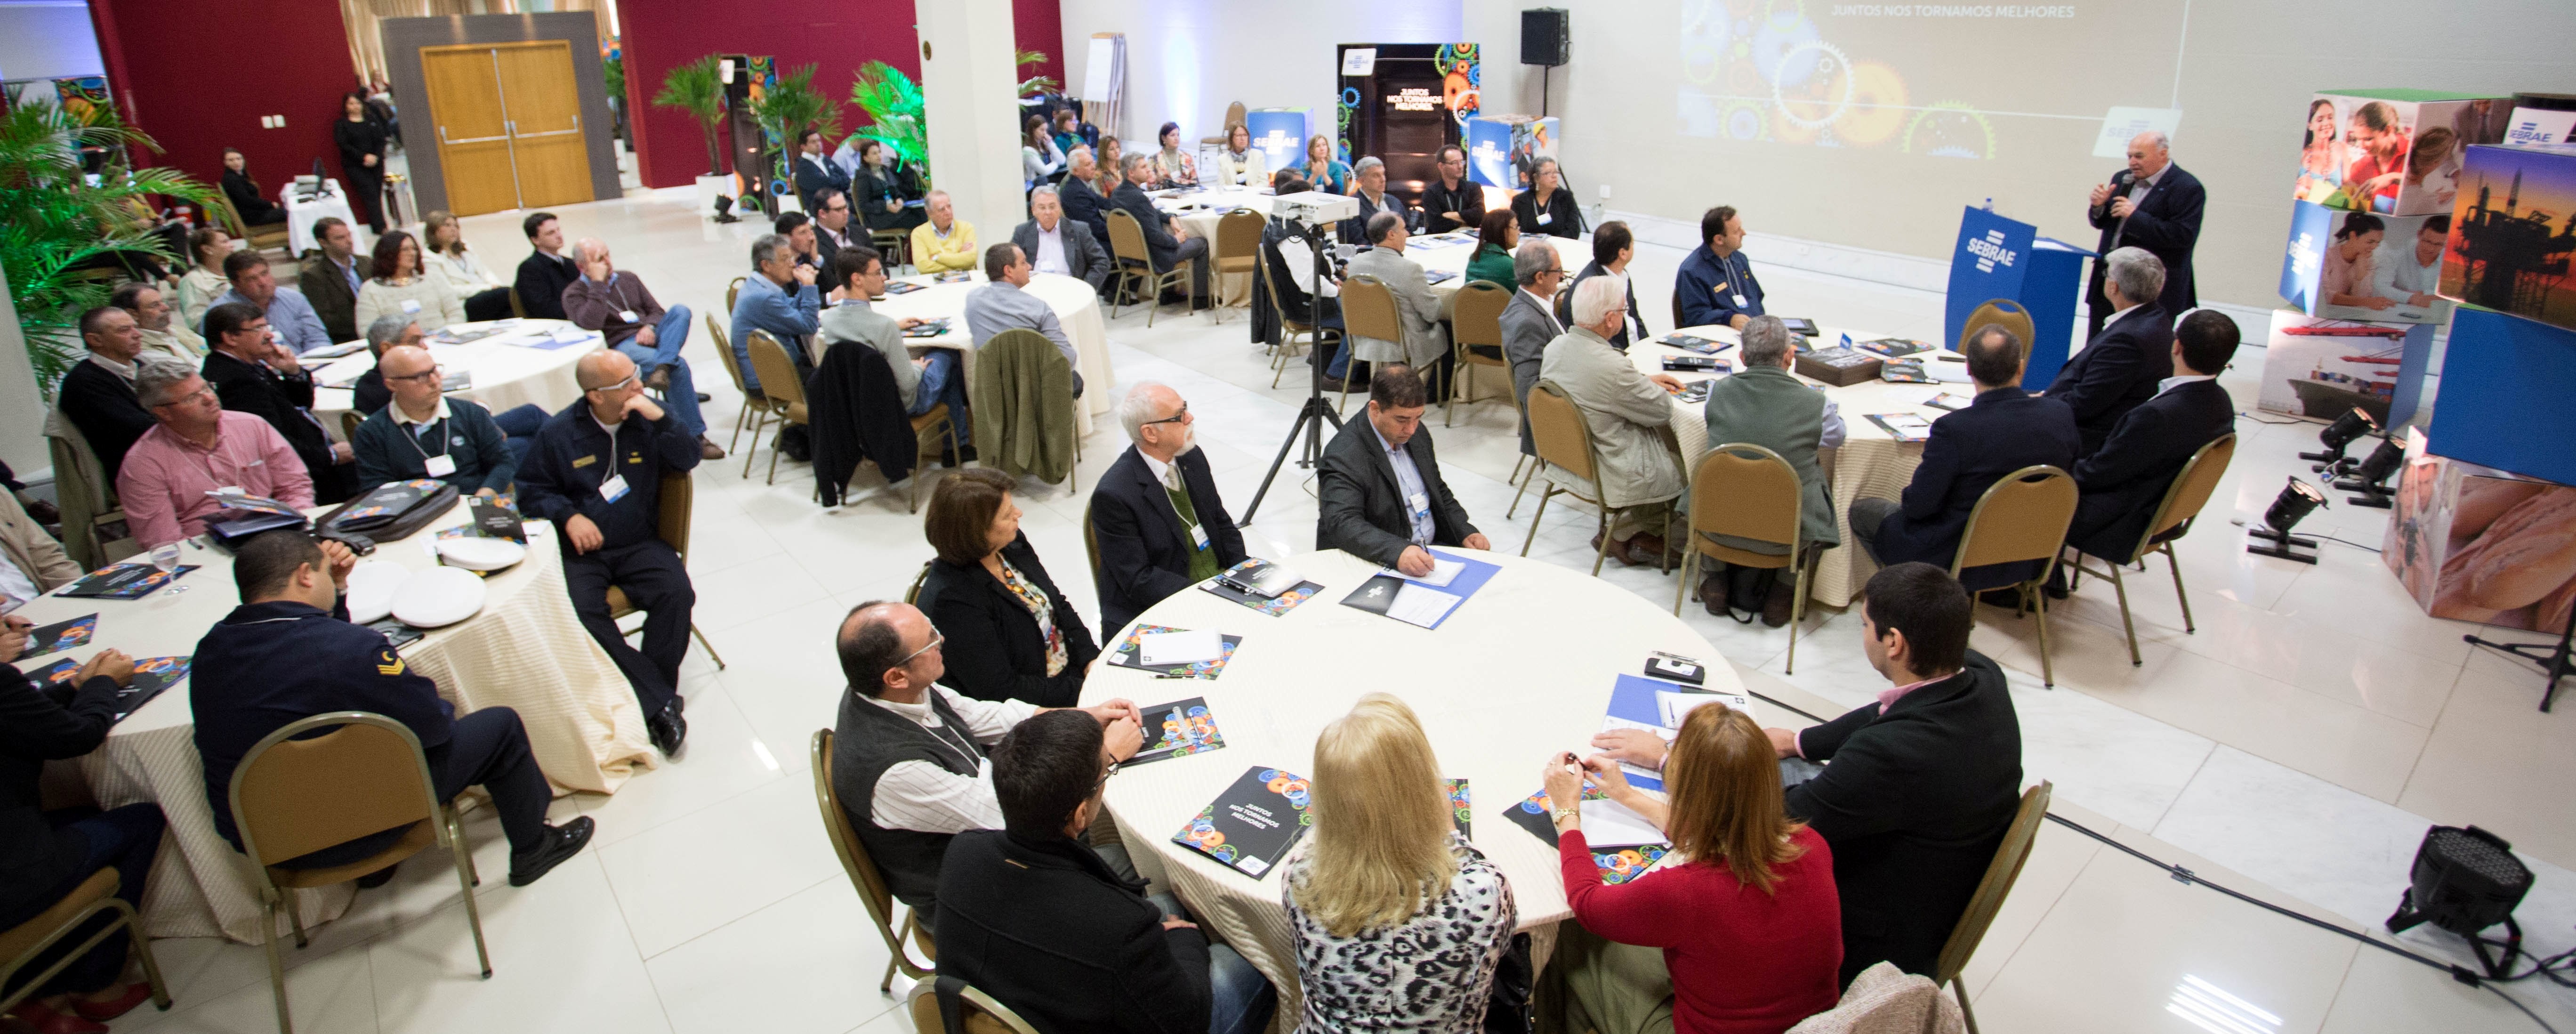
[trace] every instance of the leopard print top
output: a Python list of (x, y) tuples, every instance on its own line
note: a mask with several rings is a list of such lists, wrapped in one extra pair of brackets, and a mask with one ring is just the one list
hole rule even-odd
[(1300, 908), (1290, 890), (1303, 875), (1308, 856), (1295, 856), (1281, 885), (1296, 940), (1299, 976), (1304, 1002), (1299, 1034), (1350, 1031), (1420, 1032), (1424, 1034), (1472, 1034), (1483, 1027), (1494, 972), (1514, 933), (1518, 908), (1504, 875), (1465, 840), (1453, 834), (1452, 852), (1460, 867), (1446, 892), (1403, 924), (1366, 930), (1338, 939)]

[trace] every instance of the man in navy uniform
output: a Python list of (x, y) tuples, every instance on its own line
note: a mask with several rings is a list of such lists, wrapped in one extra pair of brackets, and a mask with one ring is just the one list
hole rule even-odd
[[(431, 680), (417, 672), (373, 629), (349, 623), (342, 596), (355, 557), (337, 542), (318, 541), (302, 530), (284, 529), (260, 534), (235, 549), (234, 576), (242, 604), (209, 630), (196, 647), (189, 681), (195, 744), (202, 758), (207, 796), (217, 831), (239, 850), (242, 841), (230, 808), (230, 783), (236, 767), (260, 740), (297, 720), (333, 711), (368, 711), (400, 722), (418, 737), (436, 790), (445, 800), (476, 784), (487, 790), (511, 847), (510, 884), (524, 887), (579, 851), (593, 835), (594, 822), (583, 816), (557, 827), (544, 822), (552, 794), (513, 709), (489, 707), (458, 718)], [(326, 868), (366, 859), (402, 839), (404, 826), (328, 847), (280, 863), (286, 869)], [(391, 878), (389, 868), (361, 879), (361, 886), (377, 885)]]
[[(645, 714), (652, 743), (666, 755), (676, 754), (685, 738), (684, 702), (676, 691), (680, 664), (687, 647), (694, 593), (679, 554), (659, 537), (659, 489), (663, 473), (693, 469), (703, 457), (696, 436), (646, 395), (632, 359), (612, 349), (580, 358), (575, 372), (584, 397), (548, 419), (516, 476), (521, 512), (557, 525), (568, 594), (583, 624), (628, 679)], [(641, 652), (629, 644), (611, 616), (606, 594), (613, 584), (646, 616)]]

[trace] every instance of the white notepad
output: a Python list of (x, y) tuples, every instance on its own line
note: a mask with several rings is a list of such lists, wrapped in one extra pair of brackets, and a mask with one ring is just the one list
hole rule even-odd
[(1139, 642), (1139, 662), (1150, 667), (1187, 664), (1214, 659), (1221, 655), (1223, 648), (1222, 636), (1215, 629), (1151, 633), (1141, 636)]
[(1386, 611), (1386, 616), (1427, 628), (1437, 624), (1462, 601), (1462, 597), (1408, 582), (1401, 587)]

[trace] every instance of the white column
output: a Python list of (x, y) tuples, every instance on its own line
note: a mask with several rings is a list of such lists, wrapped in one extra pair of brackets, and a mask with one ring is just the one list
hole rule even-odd
[(9, 415), (0, 421), (0, 453), (20, 481), (27, 481), (50, 469), (50, 454), (42, 431), (48, 408), (43, 401), (30, 364), (28, 351), (5, 280), (0, 278), (0, 412)]
[(934, 188), (948, 191), (959, 215), (976, 227), (979, 247), (1005, 241), (1025, 212), (1020, 155), (1020, 109), (1013, 91), (1018, 81), (1011, 0), (916, 0), (929, 165)]

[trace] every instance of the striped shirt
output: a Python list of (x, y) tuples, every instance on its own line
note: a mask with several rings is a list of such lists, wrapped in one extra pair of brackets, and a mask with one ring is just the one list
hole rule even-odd
[(992, 783), (992, 768), (983, 753), (1013, 727), (1038, 711), (1034, 705), (1014, 700), (991, 702), (963, 697), (940, 685), (929, 690), (942, 696), (946, 704), (967, 726), (956, 730), (942, 721), (927, 700), (907, 704), (861, 694), (861, 698), (921, 725), (947, 748), (976, 766), (971, 778), (926, 761), (909, 760), (893, 764), (877, 780), (870, 804), (872, 822), (883, 828), (949, 834), (975, 829), (1002, 829), (1004, 821)]

